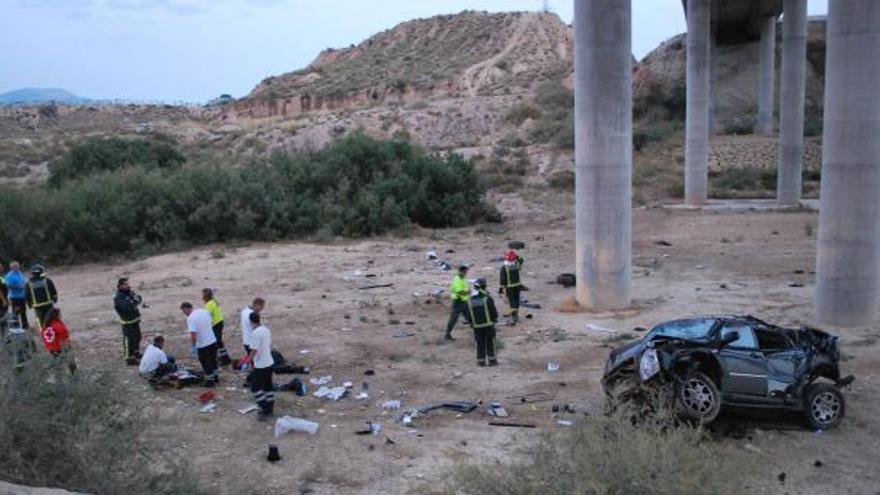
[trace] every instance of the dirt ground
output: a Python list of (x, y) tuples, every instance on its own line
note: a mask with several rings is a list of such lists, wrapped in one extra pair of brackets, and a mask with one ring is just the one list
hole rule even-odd
[[(705, 212), (641, 209), (634, 212), (633, 309), (614, 313), (568, 314), (557, 310), (574, 292), (552, 283), (558, 273), (574, 271), (574, 234), (569, 195), (543, 194), (496, 198), (505, 212), (516, 212), (516, 220), (504, 225), (417, 233), (412, 237), (326, 244), (292, 243), (215, 246), (108, 266), (103, 264), (51, 269), (82, 365), (116, 359), (133, 386), (144, 387), (133, 368), (122, 366), (120, 333), (111, 305), (116, 277), (126, 274), (151, 307), (143, 311), (145, 340), (159, 331), (166, 336), (166, 350), (188, 362), (180, 301), (197, 299), (202, 287), (214, 287), (227, 316), (226, 342), (240, 354), (239, 312), (255, 295), (268, 299), (264, 320), (272, 330), (275, 346), (290, 360), (313, 369), (311, 377), (332, 375), (334, 384), (353, 381), (353, 392), (336, 403), (309, 396), (278, 392), (275, 414), (302, 417), (321, 423), (317, 436), (296, 433), (273, 439), (273, 425), (236, 411), (252, 403), (235, 372), (224, 369), (215, 413), (199, 413), (198, 388), (158, 391), (150, 413), (193, 462), (204, 485), (213, 493), (399, 493), (437, 486), (455, 464), (503, 461), (542, 430), (563, 428), (556, 419), (584, 422), (600, 412), (603, 400), (599, 380), (611, 337), (669, 319), (699, 313), (750, 313), (774, 323), (796, 325), (810, 322), (817, 215), (811, 212)], [(752, 493), (878, 493), (880, 482), (880, 357), (880, 328), (842, 330), (843, 371), (858, 376), (848, 393), (847, 417), (839, 428), (817, 436), (788, 415), (743, 419), (746, 429), (718, 437), (725, 454), (753, 459), (755, 471), (742, 477)], [(473, 263), (472, 276), (486, 276), (493, 291), (497, 289), (497, 262), (509, 239), (525, 240), (527, 298), (542, 308), (525, 310), (531, 317), (516, 327), (500, 327), (500, 367), (477, 368), (470, 330), (460, 324), (450, 345), (441, 340), (449, 309), (445, 296), (440, 304), (430, 294), (435, 288), (447, 287), (451, 276), (426, 261), (425, 253), (432, 250), (451, 263)], [(515, 421), (538, 424), (537, 430), (492, 427), (480, 410), (465, 415), (439, 409), (415, 420), (410, 429), (395, 421), (381, 404), (399, 398), (405, 408), (452, 400), (501, 401)], [(381, 435), (355, 435), (371, 420), (383, 423)], [(265, 458), (268, 444), (278, 444), (282, 460), (271, 465)], [(523, 404), (518, 397), (542, 392), (553, 400)], [(573, 404), (576, 412), (553, 416), (552, 404)], [(365, 285), (393, 283), (393, 288), (358, 290)], [(547, 372), (549, 361), (561, 363), (558, 373)], [(355, 399), (366, 383), (369, 400)], [(589, 328), (588, 324), (614, 330), (616, 334)], [(414, 335), (394, 338), (398, 329)], [(276, 375), (276, 384), (292, 379)]]

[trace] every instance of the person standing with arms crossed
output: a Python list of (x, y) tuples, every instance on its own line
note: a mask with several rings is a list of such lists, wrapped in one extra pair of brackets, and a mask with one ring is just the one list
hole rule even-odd
[(138, 306), (144, 305), (142, 297), (131, 290), (128, 279), (124, 277), (117, 281), (117, 291), (114, 297), (114, 308), (119, 318), (122, 330), (123, 344), (123, 351), (127, 366), (138, 365), (141, 354), (139, 350), (142, 336), (140, 326), (141, 316)]
[(217, 370), (217, 341), (212, 328), (210, 314), (203, 309), (195, 309), (191, 303), (183, 302), (180, 307), (187, 320), (187, 331), (189, 332), (191, 345), (189, 357), (197, 357), (202, 367), (205, 378), (204, 386), (209, 388), (215, 386), (219, 381)]
[(231, 362), (228, 352), (223, 341), (224, 319), (223, 313), (218, 301), (215, 299), (213, 290), (209, 288), (202, 289), (202, 299), (204, 303), (204, 309), (210, 314), (212, 327), (217, 343), (218, 349), (217, 353), (218, 359), (219, 366), (228, 366)]
[(467, 310), (467, 304), (470, 294), (470, 289), (469, 284), (466, 278), (468, 271), (468, 267), (465, 263), (459, 266), (458, 272), (454, 277), (452, 281), (450, 290), (452, 303), (451, 312), (447, 325), (444, 339), (450, 341), (455, 340), (452, 336), (452, 330), (459, 319)]

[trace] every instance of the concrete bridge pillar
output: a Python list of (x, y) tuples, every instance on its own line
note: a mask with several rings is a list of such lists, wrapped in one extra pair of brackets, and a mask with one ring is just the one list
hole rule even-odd
[(631, 17), (631, 0), (574, 0), (575, 52), (575, 127), (576, 207), (576, 252), (577, 300), (583, 307), (603, 310), (629, 307), (631, 300), (632, 132)]
[(775, 73), (776, 33), (776, 17), (766, 17), (761, 19), (760, 58), (760, 66), (758, 96), (758, 112), (756, 128), (757, 133), (764, 136), (772, 135), (774, 130), (774, 105)]
[(704, 205), (708, 196), (709, 115), (710, 83), (710, 26), (711, 4), (710, 0), (687, 0), (687, 33), (686, 122), (685, 179), (685, 202), (689, 205)]
[(807, 0), (784, 0), (782, 63), (780, 93), (780, 119), (777, 188), (777, 201), (782, 206), (791, 206), (798, 205), (801, 199), (804, 144), (804, 116), (806, 65), (807, 9)]
[(828, 20), (823, 155), (815, 297), (816, 317), (819, 322), (831, 326), (869, 326), (876, 320), (880, 285), (880, 93), (876, 90), (880, 76), (880, 2), (873, 0), (835, 0), (828, 3)]

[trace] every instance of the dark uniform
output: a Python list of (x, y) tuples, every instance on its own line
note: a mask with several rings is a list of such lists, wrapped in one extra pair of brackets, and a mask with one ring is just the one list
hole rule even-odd
[(477, 364), (485, 367), (487, 359), (489, 366), (497, 365), (497, 360), (495, 344), (496, 330), (495, 325), (498, 315), (494, 300), (484, 290), (478, 289), (478, 294), (470, 298), (468, 302), (468, 309), (465, 313), (465, 318), (474, 330), (475, 339), (477, 350)]
[(123, 341), (123, 350), (126, 363), (132, 365), (138, 364), (140, 356), (139, 348), (142, 337), (140, 325), (141, 315), (138, 308), (143, 302), (142, 297), (130, 290), (126, 291), (118, 289), (114, 298), (114, 307), (119, 317), (122, 329)]
[(511, 324), (515, 324), (519, 321), (518, 313), (520, 305), (520, 298), (522, 289), (521, 274), (521, 257), (515, 262), (505, 262), (501, 268), (500, 273), (500, 290), (507, 296), (507, 300), (511, 309)]
[(27, 305), (34, 310), (40, 329), (43, 328), (47, 313), (53, 308), (58, 299), (57, 291), (53, 281), (45, 274), (35, 275), (29, 279), (27, 286)]

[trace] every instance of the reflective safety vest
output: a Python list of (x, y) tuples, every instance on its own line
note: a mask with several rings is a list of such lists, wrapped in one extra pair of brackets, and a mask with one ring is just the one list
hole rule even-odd
[(468, 302), (468, 307), (471, 325), (475, 329), (492, 327), (494, 324), (492, 320), (486, 298), (482, 297), (477, 298), (471, 298)]
[(505, 265), (504, 268), (506, 277), (505, 278), (505, 288), (513, 288), (520, 287), (521, 285), (520, 271), (518, 267), (512, 267), (509, 265)]
[[(45, 277), (37, 280), (36, 281), (32, 279), (29, 281), (30, 293), (34, 308), (38, 308), (52, 305), (53, 303), (51, 295), (48, 286), (47, 280)], [(42, 296), (38, 300), (37, 293), (38, 293)]]

